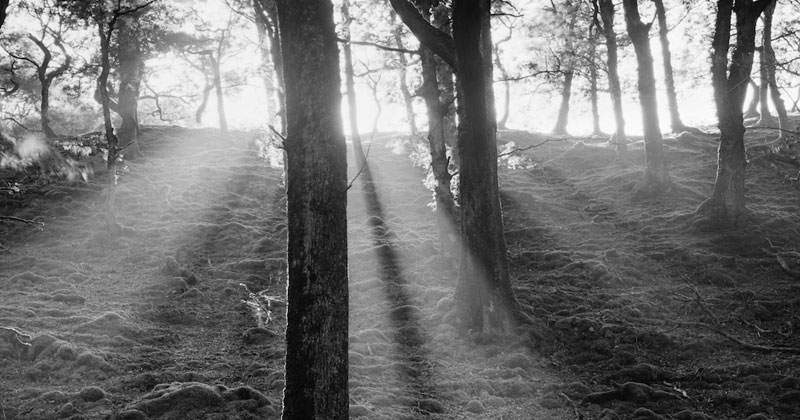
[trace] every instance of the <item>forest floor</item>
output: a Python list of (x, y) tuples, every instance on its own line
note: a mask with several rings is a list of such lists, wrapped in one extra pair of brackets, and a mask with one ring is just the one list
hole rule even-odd
[[(377, 135), (369, 147), (369, 168), (376, 189), (364, 189), (360, 177), (349, 191), (350, 331), (350, 417), (368, 419), (790, 419), (800, 417), (800, 194), (795, 166), (759, 156), (752, 157), (747, 174), (750, 226), (736, 230), (704, 232), (692, 224), (692, 212), (712, 190), (716, 166), (716, 136), (668, 138), (665, 143), (675, 189), (660, 198), (632, 199), (631, 192), (642, 171), (643, 149), (640, 141), (620, 155), (602, 138), (565, 138), (502, 157), (500, 178), (511, 269), (516, 294), (536, 323), (504, 336), (456, 332), (446, 316), (458, 271), (453, 258), (440, 257), (430, 191), (423, 186), (424, 171), (410, 163), (416, 147), (405, 135)], [(106, 228), (104, 187), (95, 181), (28, 186), (0, 198), (0, 214), (43, 223), (42, 228), (9, 220), (0, 221), (0, 419), (278, 419), (283, 383), (285, 269), (285, 197), (281, 169), (269, 167), (248, 134), (161, 127), (144, 129), (141, 142), (144, 159), (129, 163), (116, 188), (117, 230)], [(546, 137), (523, 132), (501, 132), (502, 151), (539, 144)], [(775, 131), (749, 130), (748, 145), (762, 145)]]

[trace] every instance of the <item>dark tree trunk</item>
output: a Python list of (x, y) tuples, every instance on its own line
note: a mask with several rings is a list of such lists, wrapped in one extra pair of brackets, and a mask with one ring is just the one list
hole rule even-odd
[[(755, 3), (751, 0), (737, 0), (734, 8), (734, 0), (717, 0), (717, 15), (713, 42), (712, 75), (714, 94), (720, 131), (720, 139), (717, 174), (713, 192), (710, 198), (702, 203), (696, 211), (696, 224), (701, 227), (741, 226), (747, 222), (747, 210), (745, 206), (745, 175), (746, 163), (742, 107), (745, 97), (749, 76), (752, 70), (755, 45), (756, 24), (760, 14), (771, 0), (762, 0)], [(731, 26), (731, 14), (734, 9), (736, 13), (736, 43), (728, 70), (728, 52), (730, 44)]]
[(777, 1), (773, 1), (764, 11), (763, 22), (764, 28), (762, 42), (762, 60), (766, 62), (767, 79), (772, 100), (778, 117), (779, 139), (784, 138), (784, 130), (789, 130), (789, 123), (786, 108), (780, 93), (776, 78), (776, 71), (777, 63), (774, 50), (772, 46), (772, 21)]
[(614, 30), (614, 20), (615, 10), (613, 0), (598, 0), (599, 4), (599, 12), (602, 22), (602, 32), (603, 32), (607, 49), (607, 61), (609, 88), (613, 106), (615, 121), (615, 133), (612, 139), (619, 145), (624, 145), (626, 141), (625, 123), (622, 105), (621, 87), (618, 69), (617, 36)]
[(363, 167), (366, 161), (366, 156), (363, 147), (359, 131), (358, 122), (358, 109), (355, 88), (353, 63), (352, 62), (352, 53), (350, 41), (350, 31), (351, 17), (349, 11), (349, 0), (343, 0), (341, 10), (345, 32), (344, 37), (346, 42), (343, 44), (344, 66), (346, 90), (346, 95), (348, 106), (348, 118), (351, 134), (351, 138), (353, 145), (355, 161), (359, 167)]
[(643, 178), (636, 187), (634, 193), (638, 195), (648, 195), (659, 194), (670, 189), (671, 184), (662, 142), (657, 104), (653, 60), (649, 40), (649, 32), (652, 24), (644, 24), (640, 19), (637, 0), (623, 0), (623, 4), (627, 29), (635, 50), (637, 61), (638, 89), (642, 112), (645, 147), (645, 172)]
[(458, 66), (458, 81), (460, 85), (460, 105), (464, 118), (460, 120), (458, 130), (458, 144), (461, 160), (460, 174), (462, 254), (455, 296), (459, 318), (465, 327), (477, 330), (496, 330), (509, 331), (513, 318), (522, 315), (510, 284), (497, 175), (497, 153), (487, 96), (487, 83), (484, 60), (491, 60), (491, 55), (487, 55), (481, 39), (487, 16), (487, 10), (482, 7), (482, 0), (456, 0), (453, 9), (453, 36)]
[(559, 135), (563, 135), (567, 134), (567, 129), (569, 110), (569, 103), (571, 95), (571, 89), (574, 72), (570, 67), (567, 70), (563, 71), (564, 79), (561, 95), (561, 101), (555, 125), (552, 131), (552, 134)]
[(776, 127), (776, 122), (771, 113), (769, 107), (769, 91), (768, 70), (768, 66), (763, 49), (759, 50), (760, 55), (759, 68), (759, 75), (760, 81), (759, 98), (760, 108), (759, 112), (760, 116), (759, 120), (755, 123), (754, 127), (764, 127), (771, 128)]
[[(445, 119), (449, 106), (440, 100), (441, 94), (437, 77), (437, 69), (438, 61), (432, 51), (423, 45), (420, 49), (421, 54), (422, 82), (420, 93), (426, 105), (428, 121), (428, 139), (431, 156), (431, 169), (436, 182), (434, 192), (440, 241), (440, 255), (445, 256), (455, 252), (456, 240), (452, 236), (457, 225), (454, 207), (454, 200), (451, 189), (451, 182), (452, 176), (449, 171), (449, 161), (447, 154), (445, 135)], [(431, 0), (417, 0), (416, 4), (426, 18), (430, 19)]]
[(0, 0), (0, 28), (2, 28), (7, 16), (7, 9), (9, 4), (9, 0)]
[(51, 138), (57, 137), (52, 128), (49, 115), (50, 99), (50, 88), (54, 79), (60, 76), (69, 68), (71, 60), (64, 47), (60, 38), (60, 35), (55, 38), (55, 44), (61, 51), (64, 56), (64, 63), (52, 71), (48, 73), (49, 68), (53, 58), (52, 52), (41, 40), (32, 35), (28, 35), (28, 39), (32, 41), (42, 52), (42, 61), (36, 66), (38, 79), (40, 83), (40, 114), (42, 130), (46, 137)]
[[(399, 64), (398, 73), (398, 78), (400, 90), (403, 100), (405, 106), (406, 116), (409, 126), (410, 133), (414, 135), (419, 132), (416, 122), (415, 114), (413, 108), (413, 96), (409, 88), (407, 81), (407, 73), (408, 61), (404, 52), (398, 52), (398, 60)], [(402, 26), (396, 24), (395, 13), (391, 13), (391, 21), (394, 27), (393, 33), (394, 41), (398, 48), (403, 49), (405, 48), (402, 37)]]
[(346, 202), (347, 186), (347, 153), (340, 114), (341, 104), (339, 61), (332, 3), (328, 0), (277, 0), (279, 24), (285, 75), (287, 122), (287, 138), (285, 144), (287, 160), (288, 266), (289, 275), (286, 344), (286, 376), (282, 419), (347, 420), (349, 411), (348, 386), (348, 303)]
[(668, 37), (669, 29), (667, 26), (666, 13), (663, 2), (663, 0), (654, 0), (659, 28), (659, 38), (661, 46), (663, 67), (665, 79), (664, 80), (670, 117), (670, 125), (672, 133), (678, 133), (686, 130), (686, 126), (683, 123), (680, 116), (674, 79), (674, 74)]
[(41, 96), (40, 107), (41, 125), (44, 135), (49, 138), (53, 138), (57, 136), (51, 126), (49, 115), (49, 98), (50, 82), (46, 79), (40, 79), (41, 83)]
[(760, 102), (760, 88), (752, 79), (748, 79), (748, 83), (752, 90), (752, 96), (747, 108), (742, 118), (751, 118), (760, 117), (760, 113), (758, 111), (758, 106)]
[(100, 97), (103, 116), (105, 133), (108, 149), (108, 157), (107, 164), (110, 174), (110, 183), (112, 186), (116, 183), (115, 167), (118, 149), (117, 151), (118, 140), (114, 130), (111, 118), (110, 99), (108, 91), (108, 79), (110, 72), (110, 42), (116, 20), (116, 18), (109, 23), (98, 22), (98, 30), (101, 42), (101, 71), (97, 81), (97, 87)]
[(122, 123), (119, 132), (120, 147), (125, 150), (125, 156), (129, 159), (135, 159), (141, 156), (137, 140), (139, 132), (138, 114), (137, 110), (140, 87), (145, 65), (142, 55), (140, 40), (141, 35), (137, 28), (138, 20), (136, 15), (129, 15), (119, 20), (119, 31), (118, 36), (119, 50), (118, 55), (120, 84), (119, 89), (118, 112), (122, 119)]

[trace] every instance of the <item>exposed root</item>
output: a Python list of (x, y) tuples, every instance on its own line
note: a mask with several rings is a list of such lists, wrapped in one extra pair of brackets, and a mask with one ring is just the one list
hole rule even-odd
[(44, 225), (44, 223), (27, 219), (25, 219), (13, 216), (0, 216), (0, 221), (4, 220), (13, 221), (14, 221), (26, 224), (36, 226), (41, 230), (43, 229)]

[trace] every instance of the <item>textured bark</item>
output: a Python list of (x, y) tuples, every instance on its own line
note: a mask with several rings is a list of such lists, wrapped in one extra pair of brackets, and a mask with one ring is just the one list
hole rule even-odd
[[(456, 252), (455, 248), (456, 242), (452, 235), (454, 229), (457, 224), (454, 207), (454, 200), (451, 189), (451, 182), (452, 176), (449, 171), (449, 164), (445, 136), (446, 127), (445, 118), (449, 105), (441, 102), (439, 84), (437, 77), (437, 71), (438, 61), (432, 51), (423, 45), (420, 49), (421, 54), (422, 82), (420, 93), (425, 102), (428, 120), (428, 139), (431, 156), (431, 168), (436, 184), (434, 188), (440, 243), (440, 254), (444, 256)], [(432, 5), (430, 0), (418, 0), (414, 2), (428, 20), (429, 19)]]
[(110, 43), (111, 37), (115, 28), (116, 19), (112, 19), (108, 24), (102, 21), (98, 22), (98, 31), (101, 42), (101, 72), (98, 77), (97, 84), (97, 88), (100, 98), (103, 116), (105, 133), (108, 149), (108, 156), (107, 165), (109, 169), (110, 183), (113, 187), (115, 183), (115, 166), (118, 152), (117, 148), (118, 142), (111, 119), (110, 99), (108, 89), (108, 79), (111, 67), (110, 60)]
[(670, 117), (670, 125), (672, 133), (678, 133), (684, 131), (686, 127), (681, 119), (678, 105), (674, 79), (674, 74), (668, 36), (669, 31), (666, 18), (666, 12), (664, 7), (663, 0), (654, 0), (659, 28), (659, 37), (661, 48), (665, 79), (664, 81)]
[(2, 28), (7, 16), (7, 9), (9, 4), (9, 0), (0, 0), (0, 28)]
[(789, 130), (789, 124), (788, 117), (785, 105), (781, 96), (779, 87), (777, 83), (776, 72), (777, 62), (772, 44), (772, 22), (775, 9), (777, 2), (773, 1), (764, 11), (763, 22), (764, 27), (762, 39), (762, 60), (766, 61), (767, 79), (771, 98), (778, 116), (778, 128), (780, 128), (778, 138), (783, 138), (785, 130)]
[(555, 125), (552, 131), (552, 134), (561, 135), (567, 134), (567, 127), (569, 112), (569, 103), (571, 95), (572, 83), (574, 76), (574, 72), (571, 67), (564, 71), (563, 70), (564, 82), (562, 86), (561, 101)]
[[(742, 108), (745, 97), (749, 76), (752, 71), (757, 18), (770, 1), (737, 0), (734, 7), (734, 0), (717, 0), (717, 15), (713, 42), (712, 71), (714, 94), (720, 131), (720, 139), (717, 174), (713, 191), (711, 197), (702, 203), (696, 211), (698, 225), (702, 227), (716, 227), (741, 226), (747, 222), (747, 214), (745, 192), (745, 180), (746, 160), (744, 142), (745, 128), (743, 122)], [(730, 46), (731, 26), (731, 13), (736, 10), (736, 43), (728, 70), (728, 51)]]
[(599, 12), (602, 22), (602, 32), (603, 32), (607, 49), (607, 60), (609, 89), (614, 111), (615, 123), (615, 132), (613, 139), (619, 144), (624, 144), (626, 140), (625, 123), (622, 105), (621, 87), (618, 69), (617, 36), (614, 30), (614, 20), (615, 10), (613, 0), (598, 0)]
[[(444, 118), (444, 128), (446, 144), (451, 147), (452, 157), (452, 163), (457, 166), (459, 161), (456, 148), (457, 131), (456, 126), (455, 87), (453, 67), (436, 55), (437, 65), (437, 79), (439, 84), (440, 96), (440, 101), (447, 106)], [(451, 34), (451, 24), (449, 8), (442, 2), (437, 0), (432, 2), (432, 14), (431, 18), (433, 26), (442, 32), (449, 35)]]
[(134, 159), (141, 156), (137, 141), (139, 129), (138, 115), (137, 111), (140, 88), (145, 66), (143, 58), (140, 39), (142, 35), (138, 29), (137, 15), (128, 15), (119, 20), (118, 44), (119, 80), (119, 96), (117, 112), (121, 116), (122, 122), (119, 132), (120, 147), (125, 150), (125, 156), (129, 159)]
[(627, 30), (633, 44), (637, 60), (638, 91), (642, 113), (645, 147), (645, 171), (643, 179), (639, 182), (634, 191), (635, 195), (649, 195), (658, 194), (670, 189), (671, 184), (664, 152), (659, 120), (655, 84), (653, 60), (649, 39), (650, 24), (644, 24), (640, 19), (637, 0), (623, 0), (623, 5)]
[(514, 316), (522, 316), (511, 288), (505, 244), (497, 174), (497, 154), (487, 97), (487, 84), (484, 60), (491, 60), (491, 56), (486, 56), (481, 37), (486, 21), (486, 9), (482, 7), (482, 0), (456, 0), (453, 9), (453, 34), (456, 49), (460, 103), (464, 117), (460, 120), (458, 130), (458, 143), (461, 159), (460, 173), (462, 254), (455, 296), (459, 318), (465, 327), (478, 330), (509, 330)]
[(329, 0), (277, 0), (285, 70), (287, 137), (285, 144), (287, 159), (288, 269), (289, 276), (286, 343), (286, 376), (282, 419), (348, 419), (348, 302), (346, 205), (347, 183), (346, 147), (340, 114), (341, 102), (338, 49), (333, 17), (333, 6)]
[(363, 167), (366, 160), (366, 156), (362, 144), (358, 123), (358, 109), (355, 89), (354, 72), (352, 60), (352, 53), (350, 41), (350, 31), (351, 17), (349, 11), (350, 4), (348, 0), (343, 0), (341, 7), (341, 11), (343, 22), (345, 43), (343, 45), (344, 67), (346, 91), (346, 95), (348, 107), (348, 118), (353, 146), (355, 161), (359, 167)]

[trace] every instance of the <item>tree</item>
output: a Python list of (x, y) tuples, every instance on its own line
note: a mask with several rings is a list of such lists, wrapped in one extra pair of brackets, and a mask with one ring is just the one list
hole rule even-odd
[[(54, 80), (65, 74), (71, 65), (72, 58), (65, 48), (63, 37), (66, 26), (66, 17), (61, 15), (61, 10), (53, 8), (49, 1), (38, 5), (27, 1), (19, 4), (22, 8), (39, 21), (40, 30), (35, 34), (31, 32), (17, 38), (18, 47), (25, 44), (19, 41), (23, 39), (31, 42), (40, 51), (37, 55), (20, 49), (8, 50), (9, 55), (15, 59), (28, 63), (35, 69), (40, 88), (40, 113), (42, 132), (49, 138), (57, 137), (51, 125), (50, 114), (50, 91)], [(58, 61), (61, 63), (54, 68), (50, 67)]]
[[(773, 17), (777, 2), (773, 0), (766, 8), (763, 13), (763, 30), (761, 50), (761, 57), (765, 71), (761, 76), (766, 76), (767, 85), (778, 117), (779, 139), (783, 138), (784, 130), (788, 130), (789, 123), (786, 109), (782, 99), (776, 77), (776, 72), (777, 62), (774, 50), (772, 46), (772, 25)], [(772, 124), (774, 127), (774, 120)], [(762, 119), (764, 114), (762, 113)]]
[(572, 84), (575, 72), (575, 55), (576, 49), (573, 43), (576, 37), (575, 28), (580, 4), (573, 4), (571, 0), (567, 0), (564, 5), (563, 11), (557, 9), (553, 6), (552, 12), (559, 23), (566, 18), (566, 31), (559, 38), (564, 41), (563, 50), (557, 55), (558, 67), (559, 71), (564, 76), (561, 94), (561, 101), (555, 124), (552, 133), (558, 135), (562, 135), (567, 134), (567, 127), (569, 112), (569, 104), (571, 96)]
[(139, 149), (137, 140), (139, 132), (138, 102), (145, 64), (143, 56), (142, 45), (143, 32), (140, 26), (141, 13), (132, 13), (119, 20), (119, 24), (117, 56), (119, 81), (117, 113), (121, 116), (122, 121), (119, 131), (119, 139), (121, 148), (126, 150), (125, 154), (128, 159), (134, 159), (140, 157), (141, 153)]
[(633, 44), (637, 60), (638, 89), (642, 113), (645, 147), (645, 170), (643, 179), (637, 184), (634, 193), (638, 195), (649, 195), (661, 193), (671, 188), (671, 184), (662, 142), (659, 120), (656, 94), (652, 52), (650, 48), (649, 33), (652, 24), (646, 24), (642, 22), (639, 13), (637, 0), (623, 0), (623, 5), (627, 30)]
[[(434, 188), (434, 194), (440, 242), (440, 254), (444, 256), (455, 251), (455, 244), (451, 237), (453, 226), (457, 224), (456, 219), (454, 199), (451, 189), (452, 176), (449, 170), (450, 161), (447, 155), (446, 134), (446, 118), (450, 104), (442, 101), (443, 94), (439, 81), (439, 61), (432, 51), (423, 44), (420, 48), (422, 84), (418, 91), (425, 102), (428, 122), (428, 141), (431, 157), (431, 168), (436, 184)], [(415, 4), (428, 22), (432, 17), (432, 8), (437, 5), (430, 0), (416, 0)]]
[[(259, 38), (259, 42), (264, 78), (269, 109), (276, 109), (275, 113), (280, 123), (281, 130), (285, 131), (286, 126), (284, 105), (285, 101), (283, 89), (283, 69), (278, 30), (276, 5), (274, 0), (252, 0), (255, 14), (255, 22)], [(271, 81), (273, 73), (275, 82)]]
[(654, 0), (659, 28), (659, 38), (661, 46), (662, 60), (664, 71), (664, 78), (669, 114), (670, 112), (670, 125), (672, 133), (679, 133), (688, 129), (681, 119), (677, 99), (670, 46), (668, 37), (669, 29), (667, 25), (666, 12), (664, 5), (663, 0)]
[(419, 40), (451, 65), (455, 65), (459, 87), (459, 105), (462, 109), (458, 127), (458, 145), (460, 160), (460, 190), (462, 251), (455, 297), (457, 313), (463, 327), (476, 330), (508, 330), (515, 321), (524, 321), (526, 317), (522, 312), (511, 287), (505, 243), (497, 173), (497, 153), (493, 117), (487, 86), (486, 60), (491, 61), (491, 52), (486, 50), (484, 42), (491, 41), (486, 32), (488, 24), (489, 0), (457, 0), (453, 2), (452, 37), (434, 27), (406, 0), (390, 0), (394, 9)]
[(350, 4), (349, 0), (343, 0), (341, 6), (343, 37), (343, 49), (346, 95), (348, 107), (348, 117), (356, 164), (361, 167), (366, 164), (366, 156), (363, 148), (358, 125), (358, 110), (356, 93), (355, 88), (354, 73), (351, 43), (351, 33), (350, 28), (352, 20), (350, 13)]
[(618, 69), (617, 46), (617, 37), (614, 28), (614, 22), (615, 10), (613, 0), (593, 0), (594, 9), (595, 11), (594, 18), (595, 24), (604, 36), (607, 50), (607, 62), (609, 91), (612, 101), (615, 120), (615, 132), (612, 139), (617, 142), (619, 148), (626, 143), (625, 123), (622, 105), (621, 87)]
[[(712, 195), (697, 208), (695, 224), (699, 227), (741, 226), (746, 223), (748, 214), (745, 204), (745, 177), (746, 161), (744, 141), (745, 130), (742, 109), (747, 87), (747, 81), (752, 70), (755, 45), (756, 23), (762, 12), (774, 0), (718, 0), (713, 45), (712, 68), (712, 78), (720, 132), (717, 174)], [(730, 46), (731, 26), (731, 17), (734, 10), (736, 14), (736, 43), (730, 61), (730, 67), (728, 70), (728, 51)]]
[(347, 180), (346, 147), (340, 114), (341, 102), (338, 49), (333, 16), (333, 6), (329, 0), (277, 0), (277, 7), (285, 76), (287, 135), (284, 145), (287, 157), (288, 269), (289, 274), (286, 343), (286, 375), (283, 409), (283, 419), (308, 419), (331, 420), (348, 418), (348, 302), (346, 206)]

